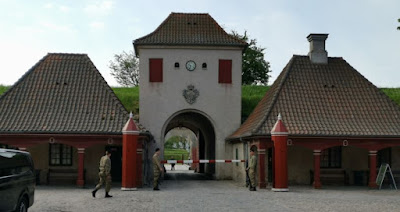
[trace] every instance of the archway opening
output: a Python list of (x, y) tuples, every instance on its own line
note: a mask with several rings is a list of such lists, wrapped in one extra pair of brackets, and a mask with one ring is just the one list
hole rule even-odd
[(171, 118), (169, 122), (166, 125), (164, 132), (164, 160), (189, 160), (193, 161), (192, 163), (176, 164), (172, 168), (172, 164), (165, 164), (166, 172), (167, 173), (166, 178), (183, 179), (211, 179), (215, 173), (215, 163), (199, 163), (199, 160), (211, 160), (215, 159), (215, 133), (214, 128), (210, 120), (200, 113), (191, 111), (189, 112), (183, 112), (178, 114)]

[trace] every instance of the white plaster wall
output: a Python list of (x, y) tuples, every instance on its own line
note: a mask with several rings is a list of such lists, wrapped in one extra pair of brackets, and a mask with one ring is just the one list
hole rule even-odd
[[(238, 48), (234, 49), (224, 49), (216, 47), (212, 49), (202, 48), (143, 48), (139, 48), (140, 62), (139, 68), (140, 72), (140, 99), (139, 103), (140, 121), (153, 135), (159, 147), (163, 149), (163, 128), (167, 125), (166, 121), (174, 114), (183, 110), (199, 110), (209, 118), (214, 127), (216, 138), (216, 145), (215, 147), (216, 159), (231, 159), (232, 155), (232, 146), (225, 144), (225, 138), (235, 131), (240, 125), (241, 103), (241, 80), (242, 50)], [(163, 58), (163, 83), (149, 83), (149, 58)], [(232, 84), (218, 84), (218, 77), (219, 59), (228, 59), (232, 60)], [(183, 96), (183, 91), (189, 85), (194, 85), (199, 92), (199, 96), (194, 104), (187, 103)], [(229, 165), (223, 164), (216, 164), (216, 179), (223, 179), (232, 178)], [(185, 65), (188, 60), (194, 60), (197, 66), (195, 70), (191, 72), (186, 69)], [(175, 61), (180, 63), (180, 68), (174, 68)], [(207, 69), (202, 69), (202, 63), (207, 63)]]

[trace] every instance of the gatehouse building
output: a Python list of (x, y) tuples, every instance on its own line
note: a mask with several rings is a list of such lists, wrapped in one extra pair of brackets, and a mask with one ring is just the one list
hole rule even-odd
[[(40, 184), (64, 181), (75, 183), (80, 186), (97, 181), (98, 162), (106, 149), (112, 149), (112, 173), (114, 181), (122, 181), (122, 188), (128, 190), (148, 184), (151, 174), (151, 159), (156, 147), (163, 151), (167, 133), (176, 128), (188, 128), (197, 137), (190, 147), (191, 160), (248, 159), (250, 147), (257, 151), (257, 180), (259, 188), (275, 187), (275, 182), (312, 185), (317, 188), (330, 184), (375, 186), (377, 167), (382, 163), (388, 163), (395, 172), (400, 169), (400, 107), (382, 92), (341, 57), (329, 57), (326, 42), (328, 34), (310, 34), (307, 38), (310, 43), (310, 49), (308, 55), (294, 55), (245, 122), (241, 124), (241, 91), (242, 55), (248, 44), (228, 34), (209, 14), (187, 13), (171, 13), (154, 31), (133, 41), (133, 47), (140, 60), (139, 68), (140, 76), (139, 114), (135, 114), (138, 119), (134, 120), (115, 95), (86, 54), (50, 53), (36, 64), (14, 85), (0, 97), (0, 144), (28, 151), (32, 154)], [(245, 163), (218, 163), (192, 166), (197, 172), (206, 174), (215, 179), (231, 179), (245, 183)]]

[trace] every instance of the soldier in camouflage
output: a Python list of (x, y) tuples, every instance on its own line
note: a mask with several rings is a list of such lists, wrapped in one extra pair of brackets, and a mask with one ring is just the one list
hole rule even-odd
[(92, 191), (92, 195), (95, 199), (96, 192), (101, 188), (104, 183), (105, 185), (105, 190), (106, 192), (105, 197), (108, 198), (113, 196), (109, 195), (109, 192), (111, 188), (111, 173), (110, 175), (111, 167), (111, 159), (110, 161), (111, 152), (107, 151), (106, 150), (106, 154), (101, 158), (99, 168), (99, 182), (96, 186), (94, 190)]
[(249, 175), (250, 181), (250, 191), (256, 191), (256, 170), (257, 160), (255, 155), (255, 151), (254, 149), (250, 149), (250, 154), (251, 156), (249, 165), (246, 170), (246, 172), (247, 170)]
[(160, 149), (158, 148), (156, 148), (156, 151), (152, 158), (153, 166), (153, 190), (160, 190), (158, 186), (159, 184), (159, 180), (160, 176), (163, 171), (163, 169), (160, 163), (160, 157), (159, 159)]

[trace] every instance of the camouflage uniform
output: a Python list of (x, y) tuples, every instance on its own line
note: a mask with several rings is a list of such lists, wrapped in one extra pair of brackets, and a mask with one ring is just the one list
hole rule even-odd
[(153, 180), (153, 188), (157, 188), (158, 190), (158, 184), (159, 178), (161, 174), (161, 170), (160, 172), (161, 166), (159, 157), (156, 152), (152, 157), (153, 167), (153, 175), (154, 173)]
[(256, 187), (256, 168), (257, 160), (255, 155), (254, 155), (252, 156), (251, 157), (249, 167), (249, 176), (251, 184), (250, 186), (254, 188)]
[(99, 173), (99, 182), (96, 187), (95, 190), (96, 190), (100, 189), (103, 184), (105, 183), (105, 188), (107, 193), (110, 191), (111, 187), (111, 173), (110, 175), (111, 167), (111, 162), (110, 158), (106, 155), (101, 158), (99, 168), (100, 172)]

